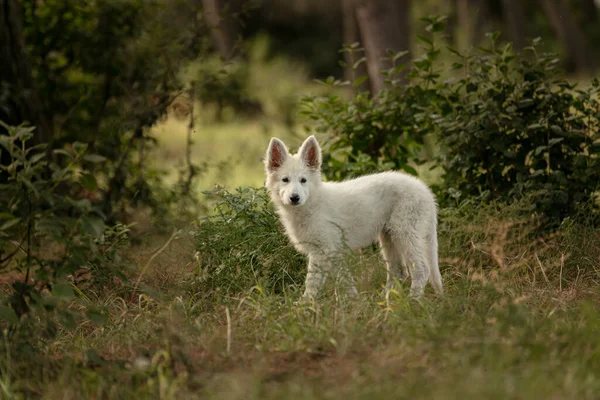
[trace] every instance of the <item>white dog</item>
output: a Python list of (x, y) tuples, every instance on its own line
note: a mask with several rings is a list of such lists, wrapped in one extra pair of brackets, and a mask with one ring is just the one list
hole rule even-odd
[(291, 155), (283, 142), (276, 138), (271, 139), (265, 159), (266, 175), (266, 185), (290, 240), (297, 250), (307, 255), (309, 259), (303, 300), (316, 297), (325, 280), (325, 275), (332, 272), (345, 283), (349, 294), (357, 293), (352, 279), (347, 270), (339, 267), (339, 257), (345, 248), (355, 249), (367, 246), (378, 240), (387, 266), (387, 279), (386, 290), (391, 289), (396, 279), (405, 280), (410, 270), (411, 280), (410, 296), (420, 297), (429, 278), (437, 294), (443, 294), (442, 280), (438, 265), (437, 244), (437, 208), (434, 196), (428, 187), (415, 177), (400, 172), (385, 172), (340, 182), (323, 182), (321, 178), (321, 148), (313, 135), (305, 140), (297, 154)]

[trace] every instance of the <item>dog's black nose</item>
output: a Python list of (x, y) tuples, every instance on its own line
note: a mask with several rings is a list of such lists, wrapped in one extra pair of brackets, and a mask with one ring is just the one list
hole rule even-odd
[(293, 205), (294, 203), (294, 205), (299, 203), (300, 197), (299, 195), (295, 194), (291, 196), (290, 195), (290, 200)]

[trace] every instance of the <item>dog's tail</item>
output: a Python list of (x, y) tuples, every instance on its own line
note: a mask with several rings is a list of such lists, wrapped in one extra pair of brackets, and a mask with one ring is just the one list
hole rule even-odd
[(430, 282), (435, 292), (440, 295), (443, 295), (443, 286), (442, 279), (438, 263), (438, 252), (437, 229), (435, 222), (428, 238), (428, 257), (430, 272)]

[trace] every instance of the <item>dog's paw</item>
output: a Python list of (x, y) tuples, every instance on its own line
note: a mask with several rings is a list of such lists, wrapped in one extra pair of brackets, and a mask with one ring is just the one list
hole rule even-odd
[(421, 292), (412, 292), (412, 291), (408, 294), (407, 298), (411, 305), (423, 305), (423, 293)]
[(296, 305), (309, 305), (313, 303), (315, 299), (314, 296), (309, 296), (311, 295), (303, 294), (298, 300), (293, 303)]

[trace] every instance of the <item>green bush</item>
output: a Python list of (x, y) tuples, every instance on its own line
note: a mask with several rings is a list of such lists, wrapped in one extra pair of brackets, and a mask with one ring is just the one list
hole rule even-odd
[[(96, 178), (81, 166), (85, 163), (95, 164), (104, 162), (104, 157), (86, 152), (87, 145), (79, 143), (72, 144), (72, 151), (58, 150), (49, 153), (44, 145), (28, 147), (27, 142), (33, 137), (33, 128), (24, 126), (14, 127), (2, 124), (9, 134), (0, 136), (0, 151), (7, 152), (10, 163), (0, 166), (4, 178), (0, 186), (0, 270), (15, 274), (10, 289), (0, 294), (0, 319), (16, 326), (23, 315), (57, 315), (59, 323), (66, 327), (73, 327), (77, 315), (64, 305), (75, 296), (76, 288), (75, 281), (82, 278), (93, 285), (111, 285), (113, 276), (124, 280), (123, 270), (126, 266), (119, 258), (117, 249), (127, 243), (127, 228), (121, 225), (107, 229), (103, 213), (88, 197), (97, 190)], [(87, 309), (87, 316), (98, 323), (105, 318), (94, 309)], [(63, 158), (60, 166), (51, 158)], [(47, 323), (54, 324), (52, 317)]]
[(277, 216), (269, 206), (269, 196), (266, 189), (244, 188), (232, 193), (222, 189), (207, 193), (216, 198), (215, 215), (203, 219), (196, 232), (197, 254), (199, 260), (198, 273), (200, 287), (232, 294), (243, 292), (259, 285), (263, 290), (278, 293), (284, 290), (289, 284), (301, 284), (305, 270), (305, 259), (292, 248), (283, 232)]
[(527, 195), (535, 206), (536, 211), (554, 221), (560, 221), (590, 202), (598, 184), (600, 141), (599, 127), (600, 105), (598, 98), (600, 83), (595, 79), (588, 88), (579, 90), (563, 78), (557, 68), (559, 60), (552, 54), (540, 54), (538, 50), (539, 40), (534, 40), (532, 45), (525, 50), (531, 57), (516, 55), (508, 44), (497, 49), (495, 45), (498, 34), (490, 35), (491, 49), (479, 49), (470, 55), (458, 55), (461, 61), (454, 66), (463, 71), (463, 77), (448, 87), (451, 110), (436, 121), (440, 141), (445, 149), (441, 162), (445, 170), (445, 185), (467, 196), (486, 194), (493, 198), (510, 201)]
[[(312, 97), (303, 99), (304, 115), (316, 123), (317, 132), (329, 132), (332, 137), (324, 164), (324, 172), (328, 178), (339, 178), (391, 168), (400, 169), (416, 175), (415, 166), (426, 162), (422, 149), (427, 134), (432, 133), (437, 137), (441, 155), (429, 161), (445, 170), (440, 200), (475, 196), (510, 203), (524, 197), (529, 198), (534, 211), (553, 224), (573, 215), (584, 206), (593, 205), (593, 197), (598, 187), (597, 175), (600, 168), (600, 124), (599, 81), (594, 79), (587, 89), (578, 89), (560, 76), (556, 55), (539, 53), (539, 40), (534, 40), (524, 55), (515, 54), (509, 45), (496, 48), (497, 33), (488, 35), (492, 42), (489, 49), (480, 48), (465, 56), (450, 48), (443, 58), (456, 57), (452, 67), (454, 79), (443, 79), (440, 58), (439, 36), (444, 29), (444, 17), (423, 18), (429, 35), (418, 37), (425, 46), (425, 55), (413, 61), (405, 80), (397, 78), (406, 66), (398, 65), (384, 72), (389, 86), (373, 96), (362, 91), (349, 100), (338, 96)], [(325, 82), (332, 86), (341, 86), (345, 83), (331, 79)], [(390, 55), (394, 61), (404, 53)], [(353, 85), (359, 85), (363, 78), (358, 78)]]

